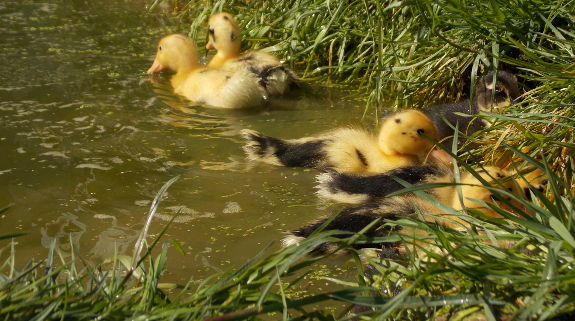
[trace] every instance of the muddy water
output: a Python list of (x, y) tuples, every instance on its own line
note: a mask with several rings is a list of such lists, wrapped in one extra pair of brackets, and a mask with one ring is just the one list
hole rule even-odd
[[(22, 262), (46, 258), (47, 248), (55, 239), (64, 256), (70, 255), (71, 242), (89, 262), (96, 263), (115, 254), (130, 254), (144, 223), (152, 200), (161, 186), (174, 176), (182, 176), (168, 191), (152, 224), (150, 240), (177, 211), (181, 213), (164, 238), (178, 240), (187, 252), (184, 257), (172, 249), (164, 281), (184, 283), (191, 278), (200, 280), (213, 273), (240, 266), (274, 240), (274, 251), (285, 230), (294, 229), (311, 220), (334, 212), (338, 206), (322, 203), (314, 194), (315, 171), (275, 167), (246, 161), (238, 131), (244, 128), (251, 128), (272, 136), (294, 138), (349, 124), (371, 127), (372, 121), (361, 122), (364, 104), (360, 98), (349, 98), (349, 93), (317, 86), (308, 86), (296, 94), (276, 99), (257, 109), (234, 111), (202, 107), (172, 95), (165, 76), (151, 78), (144, 74), (151, 64), (158, 39), (169, 32), (187, 33), (188, 25), (166, 25), (156, 15), (146, 15), (142, 1), (47, 1), (38, 3), (6, 0), (0, 4), (0, 66), (0, 144), (3, 155), (0, 159), (0, 206), (13, 205), (0, 216), (0, 233), (25, 232), (29, 234), (17, 238), (17, 258)], [(345, 259), (335, 259), (330, 266), (343, 266)]]

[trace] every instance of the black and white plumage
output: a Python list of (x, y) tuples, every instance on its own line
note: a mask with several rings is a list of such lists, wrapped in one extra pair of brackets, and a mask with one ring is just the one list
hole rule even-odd
[(361, 204), (377, 202), (381, 201), (390, 194), (405, 188), (398, 180), (399, 179), (415, 186), (424, 184), (448, 182), (453, 181), (453, 173), (451, 169), (444, 165), (431, 163), (429, 164), (403, 167), (391, 170), (385, 173), (369, 176), (364, 176), (348, 174), (331, 171), (319, 174), (316, 179), (318, 183), (316, 192), (321, 198), (342, 203), (355, 204)]
[[(359, 232), (374, 221), (380, 219), (364, 235), (368, 237), (377, 237), (388, 236), (392, 229), (387, 223), (395, 221), (403, 217), (411, 216), (416, 212), (425, 213), (424, 219), (431, 222), (435, 221), (450, 228), (459, 229), (470, 226), (465, 220), (452, 213), (446, 213), (441, 209), (421, 198), (411, 194), (407, 194), (379, 199), (377, 202), (367, 203), (357, 206), (346, 208), (327, 224), (324, 230), (339, 230), (349, 232)], [(495, 203), (502, 209), (511, 210), (504, 202), (500, 202), (491, 190), (485, 187), (475, 175), (479, 176), (488, 182), (492, 182), (491, 187), (518, 195), (517, 185), (510, 174), (506, 171), (495, 167), (485, 167), (474, 174), (466, 172), (461, 174), (461, 199), (453, 175), (440, 176), (443, 183), (448, 177), (451, 185), (441, 187), (437, 187), (427, 191), (432, 197), (441, 203), (449, 206), (457, 211), (473, 208), (493, 217), (501, 217), (497, 212), (476, 202)], [(282, 245), (287, 246), (298, 243), (309, 236), (330, 218), (323, 218), (290, 232), (290, 235), (282, 239)], [(313, 250), (310, 254), (322, 254), (334, 248), (328, 244), (322, 244)], [(357, 244), (356, 248), (373, 247), (373, 244)], [(349, 237), (349, 234), (338, 234), (334, 236), (340, 238)], [(413, 231), (404, 231), (399, 228), (395, 231), (402, 233), (413, 233)], [(508, 197), (507, 201), (514, 203), (515, 201)], [(369, 180), (374, 177), (364, 177)]]
[(340, 172), (353, 173), (381, 173), (395, 168), (421, 164), (421, 158), (428, 156), (434, 147), (434, 142), (428, 138), (436, 139), (437, 135), (435, 128), (429, 117), (417, 110), (405, 110), (389, 116), (382, 124), (377, 136), (361, 129), (341, 128), (315, 136), (289, 140), (283, 140), (263, 135), (253, 130), (243, 129), (240, 134), (248, 141), (244, 148), (249, 159), (280, 166), (316, 168), (321, 171), (332, 169)]
[[(454, 128), (457, 124), (459, 129), (457, 150), (461, 149), (467, 137), (489, 126), (488, 121), (474, 117), (482, 111), (490, 110), (499, 107), (505, 107), (511, 105), (520, 94), (516, 77), (511, 73), (504, 71), (498, 71), (495, 85), (493, 81), (494, 72), (489, 72), (476, 83), (475, 90), (475, 95), (472, 102), (468, 99), (453, 103), (430, 106), (420, 109), (431, 118), (437, 129), (439, 137), (442, 143), (448, 150), (452, 150), (453, 138), (455, 132)], [(477, 144), (471, 144), (469, 148), (476, 148)], [(465, 116), (458, 114), (468, 114)]]

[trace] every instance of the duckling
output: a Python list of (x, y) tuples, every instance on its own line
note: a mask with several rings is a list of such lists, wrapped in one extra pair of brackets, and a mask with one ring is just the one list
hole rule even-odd
[[(494, 73), (490, 72), (478, 81), (475, 88), (475, 96), (472, 103), (467, 99), (455, 103), (431, 106), (420, 109), (431, 118), (438, 131), (439, 137), (443, 145), (449, 150), (452, 148), (455, 124), (458, 124), (459, 131), (457, 147), (459, 151), (466, 141), (466, 137), (483, 129), (490, 125), (487, 121), (473, 117), (483, 111), (511, 105), (519, 95), (519, 91), (516, 77), (511, 73), (504, 71), (498, 71), (495, 84), (493, 84), (493, 79)], [(468, 147), (471, 149), (478, 147), (478, 144), (472, 144)], [(458, 115), (457, 113), (470, 115), (466, 116)]]
[[(435, 222), (454, 229), (468, 228), (470, 224), (458, 215), (447, 213), (417, 196), (407, 194), (385, 198), (379, 201), (345, 209), (326, 225), (325, 230), (337, 230), (357, 233), (376, 220), (381, 219), (363, 234), (368, 237), (381, 237), (388, 236), (393, 228), (386, 223), (418, 213), (428, 214), (423, 216), (426, 221)], [(484, 207), (481, 202), (496, 204), (501, 208), (510, 211), (511, 209), (494, 194), (492, 189), (485, 187), (478, 178), (468, 172), (461, 174), (461, 199), (457, 190), (459, 186), (453, 185), (435, 188), (429, 193), (441, 203), (449, 206), (458, 211), (466, 209), (475, 209), (496, 219), (501, 217), (497, 212), (489, 208)], [(496, 189), (516, 194), (515, 183), (508, 172), (496, 167), (486, 167), (476, 173), (487, 182), (492, 182), (491, 186)], [(292, 232), (281, 241), (284, 247), (296, 244), (313, 233), (330, 218), (324, 218)], [(310, 254), (317, 255), (326, 253), (334, 248), (328, 244), (322, 244), (314, 249)], [(373, 247), (373, 244), (356, 244), (356, 248)], [(508, 201), (515, 205), (511, 197), (501, 194)], [(350, 234), (337, 234), (333, 237), (344, 238)], [(403, 234), (411, 234), (414, 232), (407, 230), (398, 230)], [(509, 246), (506, 242), (500, 246)], [(455, 183), (452, 175), (451, 183)], [(395, 246), (399, 246), (401, 242), (398, 242)]]
[(189, 38), (179, 34), (172, 34), (161, 39), (158, 46), (156, 58), (147, 73), (156, 73), (167, 70), (176, 71), (170, 81), (175, 93), (183, 96), (192, 101), (217, 107), (230, 108), (239, 108), (259, 106), (263, 103), (264, 95), (263, 89), (259, 84), (256, 76), (246, 71), (240, 70), (235, 72), (211, 69), (199, 64), (195, 43)]
[[(451, 169), (443, 164), (429, 163), (427, 164), (410, 166), (394, 169), (387, 172), (371, 176), (362, 176), (331, 171), (319, 174), (316, 178), (318, 183), (316, 192), (321, 198), (342, 203), (353, 204), (361, 204), (379, 202), (390, 194), (405, 188), (397, 179), (403, 180), (409, 184), (416, 186), (428, 184), (452, 183), (453, 179), (453, 173)], [(531, 200), (531, 191), (535, 189), (543, 193), (547, 184), (547, 177), (539, 168), (522, 175), (515, 171), (511, 174), (517, 183), (517, 187), (525, 199)], [(425, 191), (433, 195), (434, 188)]]
[(382, 124), (377, 137), (363, 130), (350, 128), (341, 128), (315, 136), (291, 140), (283, 140), (263, 135), (255, 131), (246, 129), (241, 131), (241, 135), (247, 140), (247, 144), (243, 147), (249, 159), (280, 166), (314, 168), (322, 171), (330, 169), (347, 173), (381, 173), (395, 168), (419, 164), (421, 163), (419, 157), (424, 157), (433, 149), (434, 144), (428, 137), (436, 140), (437, 134), (435, 128), (429, 118), (421, 112), (416, 110), (404, 110), (388, 117)]
[(316, 192), (321, 198), (341, 203), (354, 204), (362, 204), (378, 202), (383, 200), (388, 195), (406, 188), (397, 179), (402, 180), (414, 186), (436, 183), (447, 183), (452, 182), (453, 174), (452, 170), (448, 167), (442, 164), (432, 163), (427, 163), (429, 164), (409, 166), (398, 168), (380, 174), (369, 176), (363, 176), (331, 171), (319, 174), (316, 178), (318, 191)]
[(208, 67), (231, 71), (246, 70), (256, 75), (260, 84), (265, 90), (268, 95), (281, 95), (298, 88), (294, 74), (285, 66), (280, 61), (278, 57), (261, 51), (250, 51), (240, 56), (241, 39), (240, 30), (239, 26), (231, 14), (224, 12), (220, 12), (211, 16), (209, 20), (209, 40), (205, 48), (209, 50), (217, 49), (217, 54), (208, 62)]

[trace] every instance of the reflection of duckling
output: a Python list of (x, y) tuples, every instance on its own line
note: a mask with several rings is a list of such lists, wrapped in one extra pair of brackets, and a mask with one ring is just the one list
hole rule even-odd
[(165, 37), (160, 40), (155, 60), (147, 73), (156, 73), (167, 70), (172, 70), (177, 73), (171, 77), (171, 83), (175, 93), (180, 94), (192, 101), (218, 107), (233, 108), (252, 107), (263, 103), (263, 92), (258, 83), (258, 79), (251, 73), (244, 71), (234, 72), (210, 69), (199, 64), (195, 45), (190, 38), (177, 34), (173, 34)]
[(266, 91), (269, 95), (278, 94), (284, 94), (297, 87), (293, 73), (285, 66), (280, 62), (279, 58), (270, 54), (260, 51), (251, 51), (240, 56), (241, 39), (239, 26), (231, 14), (224, 12), (220, 12), (211, 16), (209, 20), (209, 41), (206, 47), (209, 50), (216, 49), (217, 53), (208, 64), (209, 67), (232, 71), (243, 70), (249, 71), (256, 75), (260, 84)]
[[(493, 72), (490, 72), (478, 81), (475, 88), (475, 96), (472, 104), (469, 100), (464, 100), (456, 103), (439, 105), (426, 107), (421, 110), (431, 118), (437, 129), (440, 140), (447, 138), (441, 142), (447, 149), (451, 150), (453, 142), (454, 128), (457, 123), (460, 132), (458, 142), (458, 150), (465, 144), (466, 137), (489, 126), (489, 123), (484, 120), (472, 117), (483, 111), (489, 110), (495, 107), (503, 107), (511, 105), (519, 95), (517, 80), (513, 74), (503, 71), (498, 71), (495, 85), (493, 85)], [(459, 115), (456, 113), (467, 114), (471, 116), (465, 116)]]
[(291, 140), (283, 140), (266, 136), (252, 130), (242, 130), (241, 134), (248, 142), (244, 149), (249, 159), (256, 160), (275, 165), (293, 167), (308, 167), (320, 170), (332, 169), (342, 172), (363, 172), (378, 173), (405, 166), (420, 164), (420, 157), (424, 157), (435, 145), (425, 135), (435, 139), (437, 135), (434, 127), (429, 118), (419, 111), (413, 110), (406, 110), (390, 116), (383, 122), (377, 137), (365, 131), (359, 129), (343, 128), (315, 136)]
[[(421, 198), (411, 195), (400, 195), (383, 199), (376, 203), (370, 203), (355, 207), (347, 208), (327, 224), (324, 230), (337, 230), (353, 232), (359, 232), (377, 219), (381, 219), (363, 234), (369, 237), (377, 237), (388, 236), (391, 230), (391, 226), (386, 226), (389, 220), (393, 221), (418, 212), (432, 214), (423, 216), (425, 220), (431, 222), (438, 222), (445, 226), (456, 229), (470, 226), (467, 222), (458, 216), (446, 213)], [(499, 214), (490, 208), (486, 208), (475, 201), (490, 203), (496, 203), (502, 209), (511, 210), (504, 202), (500, 202), (491, 190), (482, 185), (479, 179), (469, 173), (463, 173), (461, 177), (461, 190), (462, 196), (461, 201), (457, 190), (458, 186), (453, 185), (435, 188), (429, 193), (440, 202), (450, 206), (456, 210), (471, 209), (476, 209), (492, 217), (501, 218)], [(486, 167), (482, 170), (476, 172), (486, 181), (493, 182), (492, 187), (504, 191), (510, 191), (515, 193), (515, 183), (506, 171), (493, 167)], [(281, 240), (284, 246), (295, 244), (309, 236), (330, 218), (325, 218), (291, 232), (291, 235)], [(313, 250), (311, 254), (319, 254), (327, 252), (332, 248), (327, 244), (323, 244)], [(369, 244), (357, 244), (358, 247), (374, 247)], [(333, 235), (342, 238), (348, 237), (349, 234)], [(402, 230), (399, 233), (412, 234), (412, 231)]]

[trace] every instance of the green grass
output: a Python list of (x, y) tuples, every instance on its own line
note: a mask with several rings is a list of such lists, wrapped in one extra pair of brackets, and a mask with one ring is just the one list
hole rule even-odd
[[(0, 251), (4, 263), (0, 267), (0, 320), (196, 320), (200, 319), (237, 320), (267, 317), (270, 312), (273, 319), (347, 319), (346, 310), (333, 315), (316, 305), (329, 306), (345, 303), (352, 309), (356, 304), (369, 308), (360, 315), (383, 319), (429, 320), (435, 319), (516, 320), (532, 319), (541, 320), (569, 319), (575, 312), (575, 261), (575, 243), (573, 221), (573, 198), (559, 195), (562, 183), (550, 184), (552, 199), (536, 191), (534, 196), (538, 201), (532, 202), (503, 191), (503, 196), (515, 198), (520, 205), (513, 214), (494, 207), (506, 219), (495, 219), (482, 216), (480, 212), (468, 211), (467, 220), (474, 226), (466, 231), (458, 231), (412, 218), (407, 218), (388, 224), (419, 228), (430, 233), (425, 237), (416, 237), (430, 244), (403, 257), (382, 259), (366, 256), (350, 247), (352, 243), (367, 242), (361, 233), (342, 240), (331, 237), (335, 231), (317, 233), (301, 243), (270, 254), (266, 253), (269, 246), (242, 267), (206, 278), (199, 286), (192, 288), (190, 283), (176, 290), (175, 285), (160, 283), (170, 244), (181, 250), (176, 241), (157, 243), (170, 224), (155, 238), (140, 258), (139, 249), (143, 242), (138, 242), (133, 256), (117, 255), (92, 267), (76, 252), (66, 260), (53, 243), (49, 249), (47, 259), (41, 262), (30, 262), (20, 270), (15, 267), (16, 255), (13, 243)], [(316, 245), (330, 241), (351, 252), (350, 266), (357, 269), (356, 282), (345, 282), (326, 277), (330, 281), (340, 285), (340, 290), (316, 294), (296, 294), (305, 282), (304, 278), (323, 257), (309, 258), (305, 254)], [(375, 241), (412, 243), (414, 239), (405, 235), (392, 235)], [(151, 215), (172, 180), (160, 191), (150, 211)], [(514, 241), (516, 245), (509, 249), (498, 247), (498, 240)], [(363, 256), (373, 267), (372, 273), (364, 274)], [(521, 155), (531, 164), (547, 170), (544, 165), (525, 155)], [(157, 257), (151, 257), (153, 247), (161, 247)], [(441, 249), (444, 253), (438, 254), (435, 248)]]

